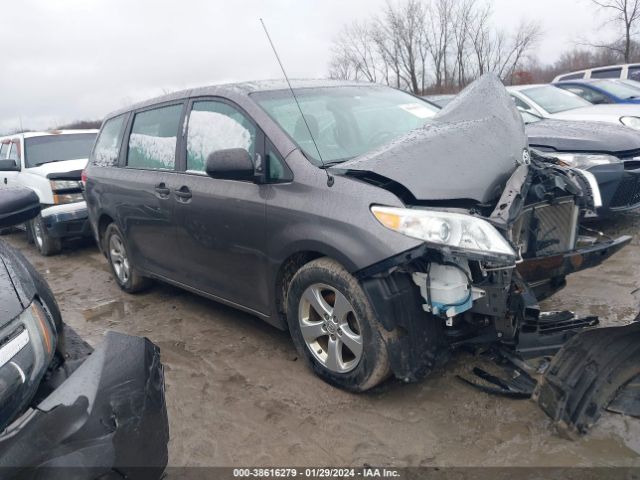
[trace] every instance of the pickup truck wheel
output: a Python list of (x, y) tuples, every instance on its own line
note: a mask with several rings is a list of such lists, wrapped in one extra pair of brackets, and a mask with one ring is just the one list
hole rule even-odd
[(130, 257), (125, 244), (123, 235), (115, 224), (111, 223), (107, 228), (104, 235), (103, 244), (106, 250), (111, 269), (118, 284), (123, 291), (130, 293), (135, 293), (146, 289), (150, 284), (150, 280), (140, 275), (133, 266), (130, 261)]
[(300, 356), (304, 358), (316, 374), (329, 383), (349, 391), (361, 392), (372, 388), (388, 377), (390, 370), (386, 347), (382, 334), (383, 328), (376, 318), (367, 298), (357, 280), (337, 262), (328, 258), (320, 258), (305, 265), (295, 274), (289, 287), (287, 299), (287, 320), (294, 343)]
[(46, 256), (54, 255), (60, 253), (62, 249), (62, 244), (61, 239), (50, 236), (48, 233), (42, 217), (39, 215), (30, 221), (30, 225), (32, 238), (35, 245), (41, 255)]

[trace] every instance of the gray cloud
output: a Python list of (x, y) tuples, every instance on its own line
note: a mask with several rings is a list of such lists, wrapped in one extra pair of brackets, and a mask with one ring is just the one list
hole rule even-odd
[[(38, 129), (73, 120), (100, 118), (109, 111), (138, 100), (181, 88), (224, 82), (281, 77), (280, 72), (258, 20), (263, 17), (291, 77), (321, 77), (326, 75), (331, 41), (344, 23), (367, 17), (384, 6), (385, 0), (241, 0), (235, 1), (201, 0), (22, 0), (3, 4), (0, 44), (5, 47), (0, 76), (0, 131), (19, 127), (20, 116), (25, 127)], [(536, 2), (507, 0), (495, 0), (495, 20), (508, 30), (524, 16), (540, 20), (547, 33), (539, 49), (542, 61), (554, 61), (570, 39), (596, 27), (593, 9), (581, 0), (540, 0)]]

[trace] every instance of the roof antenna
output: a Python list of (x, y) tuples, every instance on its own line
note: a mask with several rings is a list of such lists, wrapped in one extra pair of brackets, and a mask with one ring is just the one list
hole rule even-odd
[(262, 18), (260, 18), (260, 21), (283, 74), (288, 85), (292, 95), (299, 110), (307, 130), (313, 143), (324, 170), (327, 176), (327, 184), (330, 188), (334, 183), (334, 179), (328, 171), (323, 160), (318, 146), (313, 135), (306, 118), (301, 108), (294, 90), (292, 87), (282, 63)]

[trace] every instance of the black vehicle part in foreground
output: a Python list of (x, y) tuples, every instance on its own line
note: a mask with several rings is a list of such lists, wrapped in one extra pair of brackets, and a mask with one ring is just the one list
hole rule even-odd
[[(21, 253), (4, 242), (0, 242), (0, 478), (62, 478), (67, 479), (160, 478), (167, 463), (168, 424), (164, 396), (163, 372), (158, 348), (146, 339), (113, 333), (107, 334), (106, 339), (95, 351), (64, 323), (52, 292), (44, 279)], [(0, 228), (10, 227), (38, 215), (40, 208), (38, 197), (29, 188), (0, 190)]]
[[(537, 368), (526, 362), (518, 355), (503, 348), (490, 350), (490, 358), (500, 366), (504, 375), (492, 374), (478, 367), (473, 368), (472, 372), (476, 379), (472, 380), (462, 376), (458, 376), (462, 381), (487, 393), (500, 395), (512, 398), (532, 398), (553, 421), (556, 428), (564, 437), (573, 438), (586, 433), (597, 421), (604, 410), (640, 418), (640, 320), (623, 326), (587, 328), (595, 323), (572, 318), (570, 312), (556, 312), (553, 319), (548, 319), (549, 326), (555, 324), (569, 339), (565, 345), (556, 349), (550, 362), (544, 358)], [(544, 342), (544, 335), (539, 335), (539, 352), (549, 352), (550, 346)]]
[(34, 408), (29, 410), (0, 436), (0, 468), (18, 478), (77, 479), (96, 478), (109, 474), (108, 478), (156, 479), (160, 477), (167, 463), (168, 423), (164, 401), (164, 381), (159, 349), (147, 339), (109, 332), (104, 341), (68, 378)]

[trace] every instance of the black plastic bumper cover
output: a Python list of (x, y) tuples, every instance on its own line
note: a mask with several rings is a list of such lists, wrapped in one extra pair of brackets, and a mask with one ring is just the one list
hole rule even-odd
[(556, 354), (533, 396), (543, 410), (552, 418), (560, 431), (570, 437), (585, 433), (598, 419), (605, 408), (630, 415), (640, 415), (640, 391), (635, 387), (640, 380), (640, 321), (628, 325), (593, 329), (582, 332), (575, 336)]
[(28, 411), (10, 426), (0, 437), (0, 470), (3, 478), (66, 479), (113, 478), (156, 479), (161, 477), (168, 460), (167, 443), (170, 436), (164, 394), (164, 379), (159, 349), (147, 339), (109, 332), (104, 341), (81, 366), (35, 409)]

